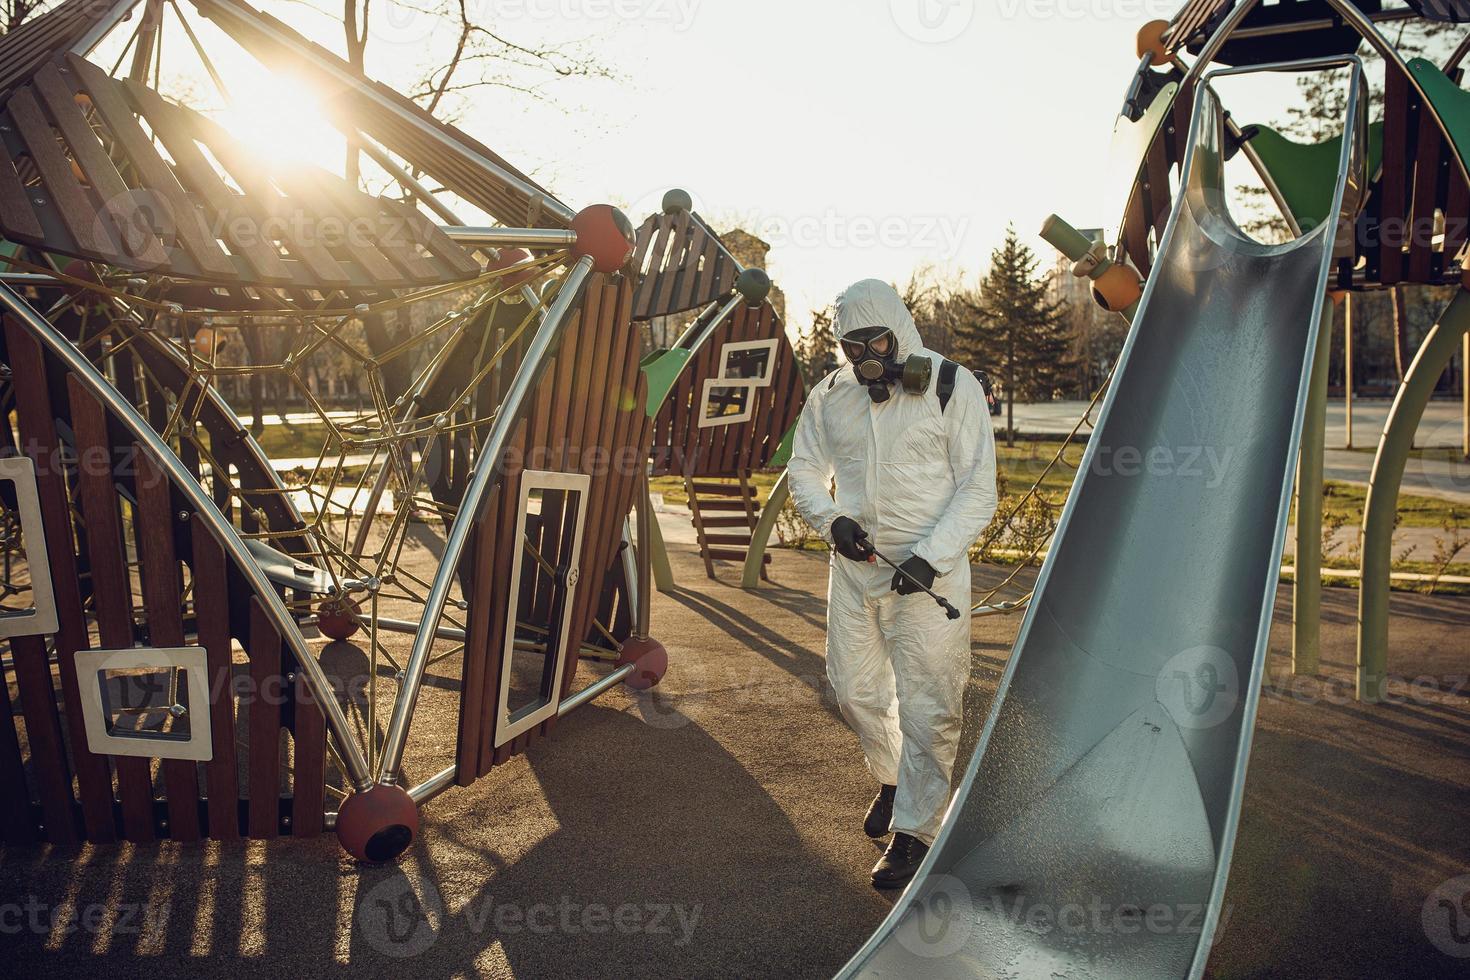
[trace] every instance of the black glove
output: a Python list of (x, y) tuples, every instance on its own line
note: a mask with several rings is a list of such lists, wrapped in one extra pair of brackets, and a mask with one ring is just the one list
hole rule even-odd
[[(921, 587), (931, 589), (937, 572), (921, 557), (914, 555), (904, 561), (894, 573), (891, 588), (900, 595), (907, 595), (922, 591)], [(907, 573), (907, 577), (902, 573)]]
[(843, 516), (835, 519), (831, 527), (831, 532), (837, 553), (844, 557), (857, 562), (867, 562), (874, 552), (866, 532), (853, 519)]

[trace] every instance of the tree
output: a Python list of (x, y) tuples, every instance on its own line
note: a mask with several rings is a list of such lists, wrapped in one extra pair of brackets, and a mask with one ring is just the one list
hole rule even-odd
[(1065, 385), (1071, 366), (1065, 320), (1065, 304), (1048, 299), (1046, 278), (1038, 275), (1039, 261), (1030, 248), (1020, 242), (1013, 226), (1008, 226), (1004, 244), (992, 252), (990, 269), (980, 283), (979, 293), (969, 304), (972, 316), (957, 324), (957, 350), (970, 369), (998, 365), (1007, 407), (1007, 445), (1014, 445), (1014, 401), (1019, 397), (1029, 400), (1051, 399)]
[(798, 337), (793, 347), (795, 356), (800, 367), (806, 384), (810, 388), (836, 368), (837, 346), (833, 329), (834, 315), (833, 307), (829, 305), (825, 309), (812, 311), (812, 326)]
[(44, 0), (0, 0), (0, 19), (3, 19), (3, 33), (8, 33), (18, 27), (43, 5)]

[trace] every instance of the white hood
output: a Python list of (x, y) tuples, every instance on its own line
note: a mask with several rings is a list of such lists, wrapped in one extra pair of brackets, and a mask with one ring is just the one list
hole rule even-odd
[(894, 288), (887, 283), (876, 279), (865, 279), (852, 284), (837, 297), (834, 331), (839, 340), (851, 331), (867, 327), (882, 326), (891, 330), (897, 342), (897, 360), (901, 362), (922, 348), (923, 344), (911, 314)]

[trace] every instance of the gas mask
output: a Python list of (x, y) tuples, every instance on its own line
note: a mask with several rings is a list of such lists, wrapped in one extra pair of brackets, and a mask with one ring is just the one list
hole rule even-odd
[(840, 342), (846, 355), (852, 364), (855, 377), (865, 386), (872, 401), (879, 404), (891, 398), (890, 386), (897, 382), (906, 393), (920, 394), (927, 390), (932, 372), (932, 360), (922, 355), (911, 355), (902, 362), (898, 361), (897, 340), (887, 327), (874, 326), (856, 329), (843, 336)]

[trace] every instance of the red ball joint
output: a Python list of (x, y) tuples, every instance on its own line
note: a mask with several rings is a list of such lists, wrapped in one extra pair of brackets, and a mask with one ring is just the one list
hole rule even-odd
[(594, 271), (605, 274), (617, 272), (627, 263), (635, 248), (635, 231), (629, 219), (618, 209), (610, 205), (601, 204), (586, 207), (573, 218), (570, 227), (576, 233), (577, 239), (570, 249), (575, 258), (588, 257), (592, 259)]
[(350, 598), (328, 597), (317, 606), (317, 624), (321, 633), (334, 640), (346, 640), (358, 632), (361, 626), (357, 618), (360, 613), (360, 606)]
[[(528, 261), (533, 257), (527, 249), (516, 247), (506, 247), (499, 250), (499, 254), (488, 263), (487, 270), (494, 271), (508, 268)], [(507, 289), (514, 289), (535, 279), (541, 270), (537, 269), (529, 269), (509, 274), (502, 278), (502, 286)]]
[(405, 789), (395, 785), (378, 784), (365, 791), (354, 793), (345, 800), (338, 813), (336, 831), (340, 845), (356, 859), (372, 863), (386, 863), (395, 859), (408, 848), (419, 831), (419, 816), (417, 808)]
[(623, 682), (630, 688), (641, 691), (651, 689), (660, 682), (668, 667), (668, 655), (664, 646), (655, 639), (633, 637), (623, 643), (616, 665), (633, 664), (634, 668)]

